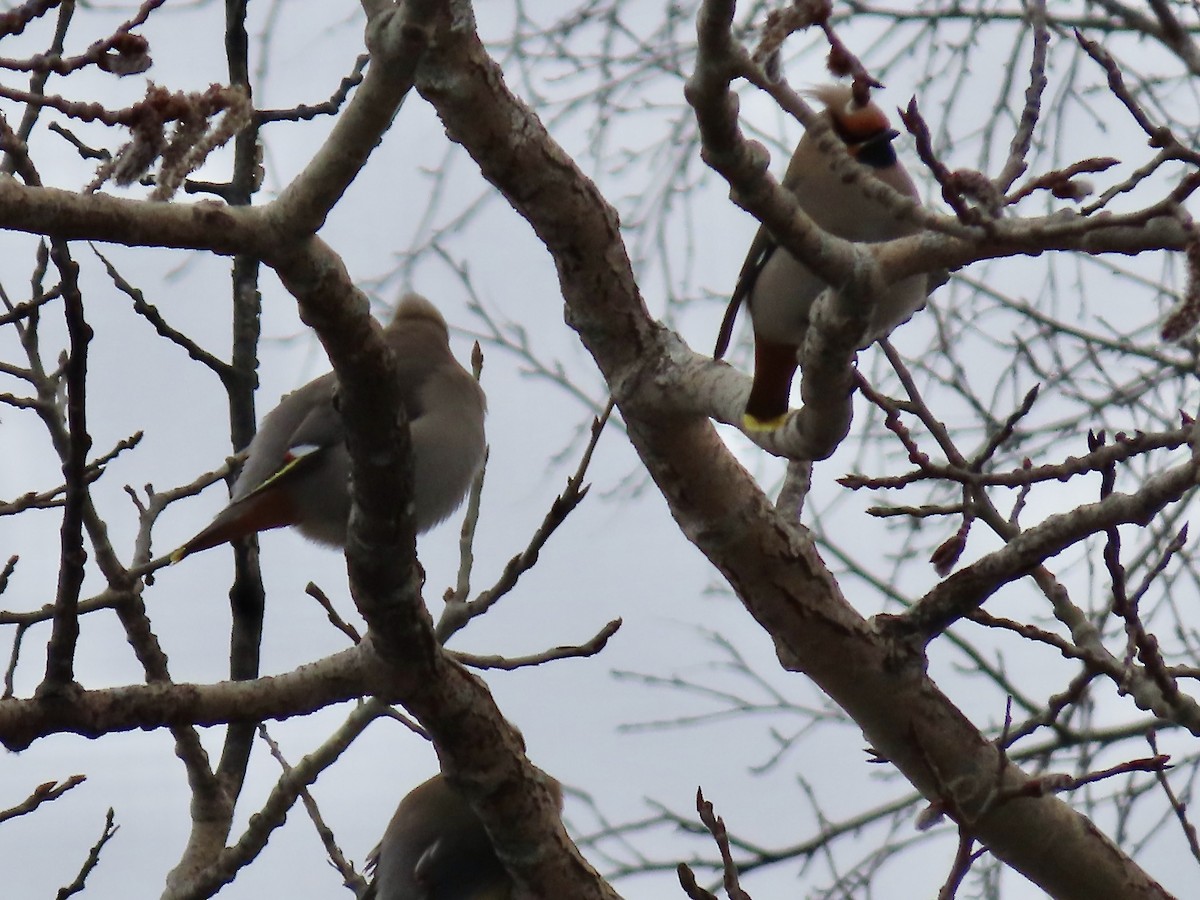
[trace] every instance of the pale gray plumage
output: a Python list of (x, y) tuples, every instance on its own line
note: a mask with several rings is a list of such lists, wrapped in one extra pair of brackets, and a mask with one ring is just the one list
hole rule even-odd
[[(747, 428), (761, 430), (777, 427), (786, 417), (790, 388), (796, 365), (796, 354), (803, 345), (813, 303), (827, 285), (791, 254), (781, 250), (765, 227), (760, 227), (739, 275), (714, 354), (718, 359), (727, 347), (736, 311), (743, 299), (748, 303), (755, 339), (755, 377), (744, 420)], [(912, 219), (897, 214), (882, 201), (868, 197), (857, 183), (849, 183), (833, 172), (831, 161), (807, 132), (797, 145), (783, 180), (816, 225), (837, 237), (862, 242), (882, 242), (915, 233), (920, 228)], [(881, 109), (873, 103), (857, 105), (848, 86), (827, 85), (810, 92), (825, 105), (824, 113), (855, 159), (876, 177), (903, 195), (917, 199), (917, 189), (896, 156), (890, 144), (895, 135)], [(919, 273), (892, 285), (874, 301), (861, 349), (888, 333), (925, 304), (927, 276)]]
[[(418, 786), (402, 799), (374, 854), (374, 880), (364, 899), (381, 900), (510, 900), (513, 888), (512, 880), (500, 862), (481, 822), (466, 800), (439, 774)], [(561, 791), (556, 781), (550, 784), (561, 802)]]
[[(337, 379), (331, 372), (287, 395), (264, 419), (248, 449), (247, 458), (233, 490), (230, 504), (199, 534), (173, 554), (174, 559), (256, 532), (291, 524), (311, 540), (343, 547), (351, 503), (349, 491), (350, 460), (336, 403)], [(409, 419), (414, 461), (413, 517), (418, 533), (428, 530), (456, 510), (483, 461), (485, 398), (476, 380), (452, 357), (445, 320), (429, 301), (414, 293), (403, 297), (383, 335), (396, 357), (402, 397)]]

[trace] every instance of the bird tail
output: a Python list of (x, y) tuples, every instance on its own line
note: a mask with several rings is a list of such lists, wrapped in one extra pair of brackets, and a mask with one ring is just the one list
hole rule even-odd
[(223, 510), (209, 525), (190, 540), (170, 554), (171, 565), (177, 563), (189, 555), (265, 530), (296, 524), (297, 520), (294, 508), (284, 493), (277, 490), (253, 493)]
[(777, 247), (764, 226), (760, 228), (753, 241), (748, 255), (739, 274), (719, 331), (713, 357), (718, 360), (722, 358), (731, 341), (732, 332), (738, 311), (742, 303), (749, 297), (759, 275)]
[(728, 305), (721, 324), (713, 354), (715, 360), (721, 359), (727, 350), (731, 341), (731, 337), (737, 314), (745, 294), (735, 291)]
[(793, 345), (770, 341), (756, 335), (755, 346), (755, 368), (751, 391), (746, 404), (743, 422), (748, 431), (770, 431), (782, 425), (788, 414), (790, 393), (793, 379), (798, 366), (797, 357), (798, 348)]

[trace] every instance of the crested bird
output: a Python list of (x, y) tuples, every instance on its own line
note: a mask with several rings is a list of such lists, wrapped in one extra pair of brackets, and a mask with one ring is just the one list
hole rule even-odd
[[(812, 304), (828, 285), (789, 252), (781, 248), (764, 225), (759, 228), (739, 274), (713, 353), (718, 360), (726, 351), (739, 306), (746, 300), (751, 318), (755, 349), (754, 378), (742, 421), (747, 430), (764, 431), (779, 427), (786, 420), (791, 386), (809, 323)], [(846, 181), (832, 170), (832, 160), (820, 149), (816, 140), (806, 131), (792, 156), (782, 182), (817, 226), (836, 237), (858, 242), (882, 242), (916, 233), (921, 227), (909, 218), (901, 217), (884, 203), (867, 195), (859, 184)], [(875, 177), (906, 197), (918, 199), (916, 187), (896, 156), (892, 141), (898, 135), (881, 109), (871, 101), (859, 105), (848, 85), (823, 85), (808, 92), (823, 104), (825, 116), (853, 159)], [(902, 279), (873, 299), (866, 330), (858, 349), (863, 349), (890, 332), (924, 305), (928, 279), (924, 273)]]
[[(190, 554), (261, 531), (293, 525), (307, 538), (327, 545), (344, 546), (350, 509), (350, 458), (337, 405), (338, 380), (331, 371), (285, 396), (265, 418), (252, 442), (228, 504), (208, 526), (172, 554), (173, 563)], [(447, 323), (431, 302), (412, 292), (403, 296), (383, 334), (397, 361), (397, 377), (410, 428), (413, 463), (413, 519), (418, 534), (447, 518), (461, 503), (485, 453), (484, 418), (487, 401), (478, 383), (450, 353)]]
[[(371, 855), (374, 861), (374, 880), (364, 899), (383, 900), (510, 900), (514, 884), (498, 858), (482, 823), (464, 797), (440, 773), (418, 786), (402, 799), (379, 845)], [(552, 778), (549, 783), (561, 806), (561, 788)]]

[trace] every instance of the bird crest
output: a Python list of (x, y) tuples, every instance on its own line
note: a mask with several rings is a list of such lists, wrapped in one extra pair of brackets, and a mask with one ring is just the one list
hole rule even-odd
[(826, 84), (812, 87), (804, 91), (805, 95), (817, 100), (825, 107), (835, 131), (849, 147), (865, 143), (885, 133), (893, 133), (887, 116), (879, 106), (870, 101), (859, 105), (850, 86), (838, 84)]

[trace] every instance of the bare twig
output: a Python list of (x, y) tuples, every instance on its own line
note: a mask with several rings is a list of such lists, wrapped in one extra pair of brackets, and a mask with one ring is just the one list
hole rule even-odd
[(61, 783), (47, 782), (40, 785), (23, 801), (15, 806), (4, 810), (0, 810), (0, 823), (32, 812), (45, 802), (50, 802), (57, 799), (67, 792), (85, 781), (87, 776), (74, 774)]
[(305, 589), (305, 593), (312, 597), (324, 609), (331, 624), (348, 637), (355, 645), (361, 641), (361, 635), (356, 628), (347, 622), (337, 613), (330, 600), (323, 590), (313, 582), (309, 582)]
[(450, 651), (451, 656), (465, 665), (480, 669), (498, 669), (509, 670), (540, 665), (552, 661), (571, 658), (585, 658), (596, 655), (603, 650), (608, 641), (622, 625), (622, 619), (615, 619), (606, 624), (593, 638), (583, 644), (575, 646), (561, 646), (549, 649), (540, 653), (522, 657), (483, 656), (455, 651)]
[[(1164, 767), (1156, 770), (1156, 777), (1183, 831), (1191, 853), (1196, 860), (1200, 863), (1200, 838), (1197, 833), (1196, 827), (1189, 818), (1187, 803), (1178, 798), (1171, 786)], [(1155, 732), (1151, 729), (1145, 737), (1156, 757), (1160, 756)]]
[[(366, 888), (366, 881), (346, 858), (340, 849), (332, 831), (323, 819), (314, 797), (306, 787), (300, 787), (299, 796), (332, 864), (341, 874), (345, 885), (359, 893)], [(290, 776), (293, 771), (277, 742), (273, 740), (264, 724), (259, 724), (258, 729), (259, 736), (268, 746), (271, 754), (279, 764), (285, 776)]]
[(471, 602), (463, 602), (451, 593), (447, 598), (447, 604), (435, 631), (439, 641), (444, 642), (473, 618), (484, 613), (501, 598), (514, 588), (521, 576), (532, 568), (545, 544), (572, 511), (582, 502), (589, 489), (583, 482), (595, 448), (613, 407), (611, 400), (603, 415), (593, 421), (590, 439), (576, 470), (568, 480), (566, 488), (556, 498), (524, 551), (510, 559), (496, 583)]
[(362, 74), (369, 60), (369, 54), (359, 54), (351, 74), (344, 77), (336, 90), (327, 101), (315, 105), (301, 104), (288, 109), (272, 109), (256, 110), (253, 114), (253, 120), (257, 126), (273, 122), (295, 122), (311, 120), (323, 115), (335, 115), (342, 107), (351, 90), (362, 81)]
[(101, 851), (110, 839), (114, 837), (120, 826), (114, 826), (114, 810), (110, 807), (106, 813), (105, 821), (100, 838), (90, 849), (87, 857), (75, 879), (68, 885), (60, 889), (56, 895), (56, 900), (64, 900), (68, 897), (81, 892), (84, 888), (86, 879), (98, 864)]
[(1025, 93), (1025, 103), (1015, 132), (1011, 141), (1008, 159), (995, 180), (996, 191), (1002, 195), (1007, 192), (1015, 181), (1027, 168), (1026, 160), (1040, 113), (1042, 98), (1047, 82), (1046, 74), (1047, 52), (1050, 37), (1047, 25), (1045, 0), (1036, 0), (1028, 4), (1033, 41), (1030, 65), (1029, 84)]
[(204, 365), (220, 377), (224, 385), (236, 377), (231, 366), (202, 348), (191, 339), (168, 324), (156, 306), (147, 302), (142, 291), (131, 284), (120, 274), (112, 263), (92, 244), (91, 249), (104, 265), (108, 274), (114, 285), (133, 300), (133, 309), (151, 324), (160, 335), (185, 350), (190, 358)]
[(739, 883), (737, 864), (733, 860), (728, 836), (723, 819), (716, 815), (712, 804), (703, 797), (702, 789), (697, 788), (696, 807), (701, 820), (712, 836), (719, 849), (723, 864), (724, 873), (723, 884), (730, 900), (752, 900), (749, 894), (742, 890)]

